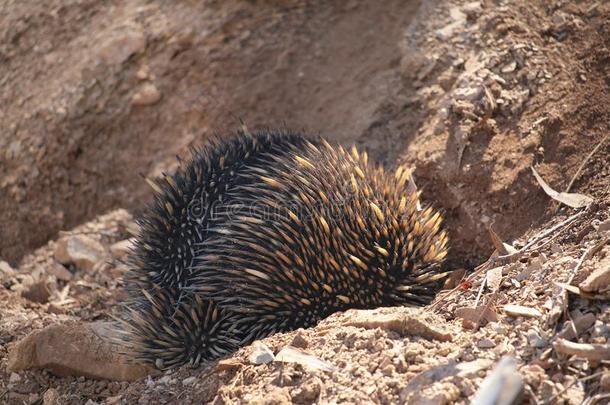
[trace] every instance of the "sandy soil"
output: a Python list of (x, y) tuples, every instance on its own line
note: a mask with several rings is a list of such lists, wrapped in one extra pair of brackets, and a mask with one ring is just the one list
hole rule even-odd
[[(607, 285), (588, 285), (591, 275), (609, 268), (610, 140), (610, 4), (597, 1), (384, 1), (315, 2), (289, 1), (118, 2), (8, 1), (0, 5), (0, 210), (0, 284), (0, 402), (17, 403), (273, 403), (469, 403), (501, 357), (511, 355), (524, 382), (523, 399), (526, 403), (607, 403), (610, 392), (610, 350), (610, 321)], [(374, 160), (388, 167), (405, 162), (416, 165), (415, 177), (427, 200), (444, 211), (452, 248), (447, 267), (468, 278), (455, 280), (431, 307), (413, 313), (402, 308), (382, 309), (383, 315), (408, 325), (420, 319), (435, 330), (451, 331), (451, 342), (373, 322), (378, 314), (338, 313), (312, 329), (273, 336), (263, 341), (276, 356), (287, 345), (297, 346), (327, 367), (312, 367), (311, 362), (255, 364), (249, 356), (255, 347), (244, 348), (232, 357), (195, 370), (184, 368), (131, 383), (79, 377), (59, 377), (49, 370), (8, 371), (9, 355), (20, 339), (49, 325), (109, 320), (123, 298), (120, 242), (128, 238), (127, 228), (152, 193), (139, 174), (150, 178), (176, 166), (175, 155), (182, 155), (214, 133), (229, 134), (242, 118), (250, 128), (286, 126), (322, 135), (334, 141), (367, 149)], [(62, 238), (83, 234), (99, 247), (95, 261), (64, 265), (55, 255)], [(473, 271), (495, 251), (488, 229), (516, 250), (569, 218), (574, 220), (506, 260)], [(553, 189), (586, 194), (595, 200), (588, 208), (573, 209), (548, 197), (532, 174), (532, 165)], [(564, 346), (566, 341), (595, 348), (595, 355)], [(553, 281), (572, 285), (569, 295)], [(510, 304), (530, 310), (518, 316)], [(456, 371), (455, 365), (468, 364), (470, 372)]]

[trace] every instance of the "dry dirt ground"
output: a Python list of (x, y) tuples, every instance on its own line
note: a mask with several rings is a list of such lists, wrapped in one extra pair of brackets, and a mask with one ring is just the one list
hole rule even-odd
[[(398, 403), (421, 404), (470, 403), (501, 358), (509, 355), (517, 365), (504, 367), (505, 374), (523, 380), (523, 403), (610, 403), (610, 213), (610, 3), (590, 0), (420, 1), (190, 1), (176, 2), (64, 0), (5, 0), (0, 5), (0, 233), (0, 267), (0, 403), (218, 403)], [(273, 336), (228, 358), (197, 369), (181, 368), (128, 383), (74, 376), (56, 377), (61, 367), (52, 362), (43, 370), (17, 370), (11, 357), (24, 337), (49, 325), (66, 324), (66, 332), (95, 321), (107, 321), (123, 299), (121, 259), (130, 224), (151, 193), (141, 176), (152, 177), (176, 167), (175, 155), (183, 155), (214, 133), (229, 134), (242, 118), (250, 128), (287, 126), (324, 136), (345, 145), (356, 144), (386, 168), (405, 162), (416, 166), (415, 177), (427, 200), (443, 210), (452, 243), (447, 267), (457, 274), (432, 306), (421, 311), (394, 308), (334, 315), (314, 328)], [(585, 194), (595, 200), (584, 208), (571, 208), (548, 197), (531, 171), (532, 166), (554, 190)], [(69, 238), (85, 239), (86, 257), (72, 261), (62, 258), (61, 247)], [(267, 346), (276, 360), (261, 365), (251, 355)], [(496, 249), (502, 257), (480, 266)], [(300, 352), (288, 356), (281, 349), (295, 346)], [(66, 337), (65, 346), (87, 343)]]

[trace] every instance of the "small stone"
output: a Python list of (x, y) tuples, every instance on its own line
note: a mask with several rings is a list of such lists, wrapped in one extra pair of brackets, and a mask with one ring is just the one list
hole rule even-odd
[(140, 80), (145, 80), (149, 78), (150, 73), (149, 69), (147, 65), (144, 65), (140, 67), (140, 68), (136, 73), (136, 78), (138, 78)]
[(547, 341), (541, 337), (539, 333), (532, 329), (528, 331), (528, 341), (531, 347), (538, 348), (543, 348), (547, 346)]
[(30, 285), (21, 292), (22, 297), (26, 298), (30, 301), (38, 303), (43, 304), (47, 303), (51, 294), (47, 285), (46, 280), (39, 280), (34, 283)]
[(456, 100), (468, 100), (474, 102), (479, 100), (482, 92), (482, 89), (479, 87), (473, 86), (471, 87), (461, 87), (454, 90), (453, 95)]
[(73, 263), (79, 268), (85, 270), (92, 270), (95, 264), (105, 259), (105, 249), (99, 242), (87, 236), (81, 235), (72, 235), (60, 239), (57, 243), (54, 254), (56, 260), (63, 264)]
[(603, 232), (610, 231), (610, 219), (605, 220), (607, 221), (601, 222), (598, 226), (598, 230), (599, 232)]
[(513, 60), (513, 61), (510, 62), (502, 67), (501, 70), (502, 73), (510, 73), (515, 71), (517, 67), (517, 62)]
[(249, 358), (250, 362), (257, 365), (262, 364), (266, 364), (272, 362), (274, 359), (274, 355), (268, 346), (262, 343), (257, 341), (252, 344), (252, 352)]
[(193, 376), (186, 378), (182, 381), (182, 383), (184, 386), (188, 386), (192, 385), (197, 381), (197, 377)]
[(133, 95), (132, 100), (132, 104), (138, 106), (145, 106), (152, 105), (158, 102), (161, 98), (161, 94), (154, 84), (148, 83), (142, 85), (138, 91)]
[(9, 379), (9, 383), (11, 383), (13, 384), (18, 382), (21, 381), (21, 376), (18, 374), (14, 372), (12, 374), (11, 372)]
[(591, 293), (604, 293), (610, 289), (610, 258), (606, 258), (601, 261), (598, 266), (584, 281), (579, 284), (580, 290)]
[(43, 405), (59, 405), (59, 395), (58, 391), (54, 388), (50, 388), (45, 391), (45, 392), (43, 396)]
[(538, 318), (542, 316), (542, 313), (538, 309), (519, 305), (508, 304), (503, 307), (506, 314), (510, 316), (517, 317), (525, 317)]
[(290, 345), (297, 348), (306, 349), (308, 346), (308, 342), (303, 336), (302, 332), (298, 331), (292, 341)]
[(489, 327), (497, 333), (503, 335), (507, 333), (508, 329), (503, 324), (496, 322), (491, 322), (489, 325)]
[(16, 272), (7, 262), (3, 261), (0, 260), (0, 278), (5, 277), (9, 277), (13, 276), (17, 273)]
[(105, 405), (117, 405), (121, 404), (122, 395), (118, 395), (116, 396), (107, 397), (105, 401)]
[(485, 338), (478, 341), (477, 346), (480, 348), (486, 349), (487, 348), (491, 348), (496, 346), (495, 342), (490, 339), (486, 338)]
[(165, 385), (170, 383), (171, 381), (171, 376), (169, 375), (165, 375), (157, 380), (157, 383)]

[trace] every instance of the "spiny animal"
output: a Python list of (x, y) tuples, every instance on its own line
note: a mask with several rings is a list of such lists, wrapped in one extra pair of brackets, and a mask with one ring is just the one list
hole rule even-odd
[(126, 281), (130, 297), (120, 330), (122, 346), (136, 359), (166, 368), (186, 363), (196, 364), (227, 354), (246, 344), (275, 332), (311, 326), (334, 312), (355, 308), (403, 305), (423, 305), (433, 299), (438, 281), (444, 276), (439, 267), (447, 253), (447, 235), (441, 228), (441, 215), (431, 208), (421, 209), (419, 195), (411, 180), (411, 171), (402, 167), (391, 173), (369, 163), (367, 155), (354, 148), (349, 151), (320, 139), (311, 140), (299, 134), (282, 131), (263, 131), (252, 134), (245, 130), (226, 140), (216, 140), (193, 152), (190, 161), (184, 162), (174, 175), (164, 175), (160, 182), (149, 182), (155, 191), (155, 201), (142, 215)]

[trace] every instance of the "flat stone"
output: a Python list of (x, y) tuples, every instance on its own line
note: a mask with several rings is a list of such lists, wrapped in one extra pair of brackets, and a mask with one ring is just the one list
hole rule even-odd
[(56, 246), (54, 254), (56, 260), (63, 264), (75, 264), (78, 268), (86, 270), (92, 270), (95, 264), (105, 259), (106, 255), (104, 247), (97, 241), (85, 235), (71, 235), (59, 239)]
[(14, 372), (29, 369), (47, 369), (59, 376), (82, 376), (95, 379), (105, 379), (119, 381), (133, 381), (144, 377), (154, 372), (153, 368), (144, 365), (130, 364), (127, 358), (115, 352), (115, 347), (109, 343), (106, 338), (110, 336), (112, 332), (109, 324), (102, 322), (94, 323), (73, 323), (52, 325), (44, 329), (35, 331), (21, 340), (9, 349), (7, 370)]
[(274, 355), (270, 348), (266, 345), (262, 343), (257, 341), (252, 344), (252, 352), (249, 358), (250, 362), (257, 365), (262, 364), (266, 364), (272, 362), (274, 359)]
[(59, 405), (59, 393), (56, 389), (52, 388), (49, 388), (44, 394), (42, 400), (43, 398), (43, 405)]

